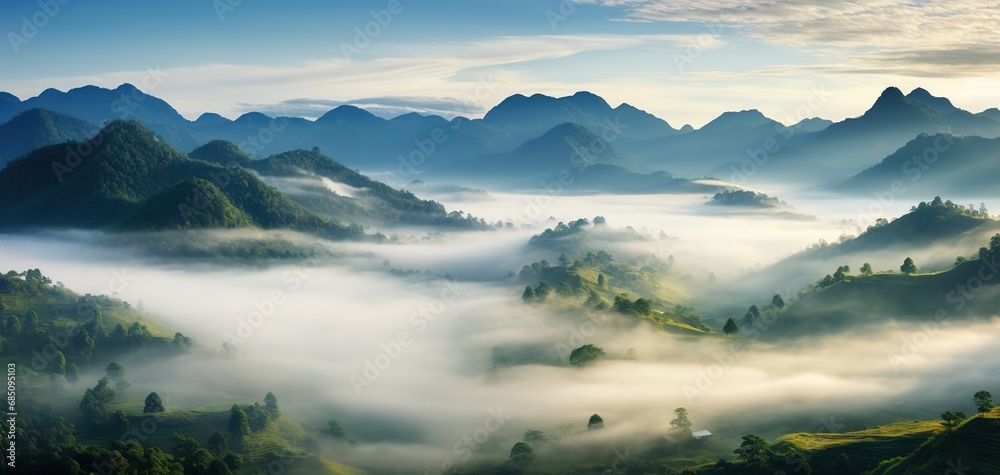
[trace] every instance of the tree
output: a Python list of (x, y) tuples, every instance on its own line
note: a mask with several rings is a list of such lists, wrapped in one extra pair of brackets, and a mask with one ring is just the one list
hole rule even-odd
[(28, 332), (33, 333), (40, 329), (39, 319), (37, 314), (34, 310), (30, 310), (25, 313), (25, 328)]
[(275, 418), (279, 418), (281, 414), (276, 396), (272, 392), (268, 392), (264, 397), (265, 409), (270, 414)]
[(833, 276), (834, 280), (837, 282), (841, 282), (845, 281), (850, 272), (850, 267), (846, 265), (838, 267)]
[(527, 303), (529, 303), (535, 300), (536, 296), (534, 288), (530, 286), (527, 286), (524, 291), (522, 295), (522, 300)]
[(229, 445), (229, 438), (224, 432), (217, 431), (212, 434), (208, 440), (208, 450), (218, 457), (221, 458), (226, 451), (228, 451)]
[(779, 310), (783, 309), (786, 305), (785, 301), (780, 294), (775, 294), (772, 299), (772, 306)]
[(17, 316), (13, 315), (9, 315), (6, 320), (5, 329), (5, 336), (11, 337), (15, 337), (21, 334), (22, 328), (20, 321)]
[(723, 328), (723, 330), (727, 335), (731, 335), (735, 334), (739, 332), (739, 325), (735, 319), (731, 317), (727, 319), (727, 320)]
[(323, 433), (337, 439), (346, 439), (347, 437), (346, 431), (345, 431), (336, 419), (329, 419), (327, 427), (320, 430)]
[(852, 463), (846, 453), (840, 453), (835, 460), (833, 468), (835, 473), (847, 475), (852, 475), (856, 473)]
[(112, 361), (106, 368), (106, 374), (111, 380), (115, 382), (115, 388), (120, 392), (124, 392), (130, 385), (125, 376), (125, 371), (123, 366), (116, 361)]
[(67, 363), (66, 359), (64, 355), (61, 351), (57, 351), (55, 356), (54, 361), (56, 368), (56, 374), (61, 375), (66, 375), (66, 367)]
[(865, 276), (869, 276), (873, 275), (873, 270), (871, 265), (867, 262), (866, 262), (861, 266), (860, 270), (861, 274)]
[(605, 351), (601, 348), (591, 344), (587, 344), (573, 350), (572, 351), (569, 358), (569, 363), (574, 366), (583, 366), (601, 357), (605, 356)]
[(692, 438), (692, 429), (693, 425), (688, 416), (687, 410), (683, 407), (679, 407), (674, 410), (675, 418), (670, 423), (671, 428), (669, 433), (683, 440), (688, 440)]
[(739, 448), (735, 449), (734, 452), (748, 468), (758, 471), (766, 469), (769, 465), (772, 452), (769, 445), (766, 440), (753, 434), (747, 434), (742, 437), (742, 442)]
[(129, 431), (130, 427), (130, 423), (127, 417), (127, 415), (124, 411), (118, 410), (113, 413), (111, 417), (110, 426), (111, 430), (117, 433), (124, 433)]
[(549, 440), (547, 436), (546, 437), (542, 431), (531, 429), (527, 429), (524, 435), (523, 440), (527, 442), (533, 446), (543, 444)]
[(649, 301), (643, 298), (640, 298), (633, 302), (632, 307), (633, 312), (639, 315), (648, 315), (652, 313), (651, 305)]
[(759, 308), (755, 305), (751, 305), (748, 310), (743, 319), (744, 324), (748, 326), (752, 326), (755, 322), (760, 320), (760, 313)]
[(602, 418), (598, 414), (594, 414), (588, 419), (587, 430), (599, 430), (604, 428), (604, 422)]
[(986, 413), (990, 412), (994, 406), (991, 392), (980, 390), (974, 394), (973, 399), (978, 411), (983, 418)]
[(230, 431), (240, 436), (249, 435), (251, 432), (249, 423), (249, 419), (245, 411), (238, 404), (234, 404), (231, 408), (231, 413), (228, 427)]
[(184, 349), (185, 348), (189, 348), (194, 345), (192, 339), (186, 336), (179, 332), (176, 332), (172, 341), (172, 345), (176, 348)]
[(159, 395), (155, 392), (151, 392), (145, 399), (143, 414), (153, 414), (165, 412), (165, 408)]
[(76, 365), (71, 363), (67, 367), (65, 376), (67, 381), (71, 384), (75, 384), (79, 379), (79, 373), (78, 369)]
[(963, 421), (967, 417), (961, 412), (945, 411), (947, 412), (942, 413), (941, 417), (943, 421), (942, 423), (945, 427), (949, 433)]
[(529, 443), (522, 441), (515, 443), (510, 452), (509, 459), (512, 462), (519, 465), (525, 465), (535, 460), (535, 455), (533, 447)]
[(912, 274), (917, 272), (917, 268), (914, 262), (910, 257), (906, 257), (903, 263), (900, 268), (901, 272), (905, 274)]
[(604, 276), (602, 272), (598, 274), (597, 283), (597, 287), (600, 289), (605, 289), (606, 287), (606, 281)]
[(638, 357), (636, 351), (632, 348), (628, 348), (625, 353), (623, 357), (623, 359), (630, 361), (637, 361)]

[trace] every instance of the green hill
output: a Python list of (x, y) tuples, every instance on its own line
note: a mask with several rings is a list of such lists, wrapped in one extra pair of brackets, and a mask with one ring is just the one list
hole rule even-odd
[(994, 315), (1000, 302), (1000, 294), (992, 277), (1000, 272), (1000, 236), (990, 240), (990, 249), (982, 248), (978, 259), (966, 260), (945, 271), (927, 274), (882, 273), (873, 275), (845, 276), (842, 281), (816, 284), (811, 291), (804, 291), (799, 300), (789, 307), (767, 333), (768, 337), (798, 336), (831, 332), (862, 331), (868, 326), (892, 321), (913, 322), (946, 322), (956, 319), (976, 317), (984, 318)]
[(343, 165), (315, 150), (295, 150), (278, 154), (259, 160), (253, 160), (235, 145), (229, 142), (218, 140), (209, 143), (191, 152), (188, 156), (229, 166), (237, 165), (251, 169), (286, 193), (289, 197), (311, 210), (324, 216), (367, 225), (400, 224), (434, 225), (476, 229), (487, 229), (486, 222), (461, 213), (449, 212), (438, 202), (420, 199), (409, 191), (393, 188)]
[[(315, 214), (261, 181), (254, 173), (242, 168), (228, 169), (219, 165), (190, 158), (176, 151), (138, 122), (115, 120), (89, 141), (45, 147), (11, 163), (0, 174), (0, 220), (6, 228), (45, 227), (79, 227), (95, 229), (138, 230), (174, 228), (200, 213), (208, 216), (193, 220), (199, 227), (220, 224), (244, 226), (250, 221), (255, 226), (266, 229), (293, 229), (332, 238), (354, 238), (363, 236), (359, 228), (345, 226)], [(78, 157), (66, 157), (66, 147), (81, 151)], [(187, 184), (171, 188), (186, 180)], [(209, 180), (215, 189), (205, 185)]]
[(790, 448), (810, 456), (809, 462), (813, 469), (825, 473), (836, 473), (825, 469), (831, 468), (841, 454), (846, 454), (855, 469), (861, 471), (874, 469), (883, 460), (909, 454), (943, 429), (940, 421), (913, 421), (890, 424), (866, 430), (842, 433), (800, 433), (785, 435), (771, 445), (778, 452), (787, 452)]
[(872, 471), (872, 475), (926, 475), (947, 473), (990, 474), (1000, 473), (1000, 410), (995, 409), (987, 418), (975, 417), (969, 419), (950, 434), (942, 432), (922, 445), (910, 454), (894, 461), (886, 462), (880, 469)]
[(0, 126), (0, 169), (13, 159), (28, 153), (41, 146), (57, 144), (75, 140), (84, 140), (90, 137), (98, 127), (80, 119), (46, 109), (35, 108), (25, 111)]

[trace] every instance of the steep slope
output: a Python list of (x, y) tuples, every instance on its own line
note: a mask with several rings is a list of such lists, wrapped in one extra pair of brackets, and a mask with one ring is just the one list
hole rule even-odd
[(1000, 171), (1000, 139), (988, 139), (974, 136), (961, 137), (945, 134), (921, 134), (874, 166), (853, 176), (834, 188), (846, 192), (860, 192), (867, 194), (888, 190), (896, 180), (905, 188), (907, 193), (920, 194), (940, 193), (955, 196), (993, 196), (1000, 193), (1000, 186), (994, 178)]
[(365, 225), (406, 224), (435, 225), (477, 229), (486, 228), (485, 223), (470, 216), (447, 212), (442, 204), (433, 201), (420, 199), (408, 191), (396, 189), (366, 176), (333, 160), (317, 151), (295, 150), (271, 156), (265, 159), (253, 160), (231, 142), (213, 141), (193, 151), (189, 156), (231, 167), (237, 165), (256, 171), (261, 177), (307, 208), (322, 215)]
[(9, 161), (42, 146), (49, 145), (71, 141), (84, 140), (94, 135), (98, 127), (81, 119), (45, 109), (30, 109), (19, 114), (6, 123), (0, 125), (0, 170), (4, 167)]
[(569, 122), (580, 124), (597, 134), (610, 128), (627, 139), (645, 140), (658, 138), (678, 133), (668, 123), (634, 107), (625, 103), (614, 109), (601, 97), (589, 92), (582, 91), (570, 96), (559, 98), (538, 94), (528, 97), (519, 94), (508, 97), (488, 112), (482, 120), (485, 124), (505, 132), (514, 143), (520, 143), (543, 134), (554, 126)]
[(995, 410), (984, 418), (976, 417), (970, 419), (950, 433), (942, 433), (928, 441), (913, 452), (883, 470), (872, 471), (872, 475), (926, 475), (946, 473), (1000, 473), (1000, 432), (1000, 410)]
[(468, 164), (476, 171), (523, 177), (555, 174), (565, 169), (578, 168), (593, 165), (609, 165), (635, 172), (645, 171), (641, 165), (625, 156), (610, 143), (581, 125), (573, 123), (563, 123), (549, 130), (542, 136), (529, 140), (512, 152), (482, 157)]
[(838, 243), (816, 246), (792, 255), (772, 265), (755, 272), (737, 282), (730, 290), (734, 292), (759, 292), (786, 289), (785, 293), (793, 292), (805, 285), (815, 282), (841, 265), (848, 265), (857, 273), (863, 263), (869, 262), (876, 272), (887, 269), (897, 271), (904, 258), (911, 257), (921, 266), (932, 268), (943, 268), (953, 264), (955, 255), (943, 255), (937, 248), (945, 246), (956, 249), (956, 253), (972, 254), (995, 233), (1000, 231), (1000, 222), (952, 203), (935, 200), (917, 205), (910, 212), (891, 221), (880, 221), (870, 226), (857, 237)]
[(916, 90), (907, 97), (896, 87), (886, 88), (872, 106), (860, 117), (846, 119), (833, 124), (819, 132), (799, 137), (773, 156), (771, 162), (760, 170), (773, 179), (793, 176), (811, 181), (820, 180), (843, 179), (875, 164), (920, 134), (944, 133), (961, 136), (973, 135), (987, 137), (1000, 137), (1000, 122), (961, 110), (954, 110), (947, 99), (934, 97), (922, 90)]
[[(136, 121), (113, 121), (86, 144), (91, 152), (82, 155), (79, 160), (67, 162), (65, 148), (84, 149), (84, 144), (74, 143), (45, 147), (13, 162), (0, 173), (0, 220), (7, 228), (30, 227), (77, 227), (107, 229), (155, 229), (176, 227), (180, 221), (190, 221), (191, 212), (179, 207), (183, 202), (196, 211), (209, 211), (215, 215), (203, 222), (245, 225), (248, 217), (254, 225), (267, 229), (292, 229), (338, 238), (360, 236), (359, 230), (338, 225), (309, 211), (259, 180), (254, 174), (244, 169), (227, 169), (219, 165), (189, 158), (173, 149)], [(210, 180), (229, 200), (220, 200), (215, 191), (190, 178)], [(184, 180), (190, 180), (179, 188), (170, 188)], [(182, 191), (193, 192), (184, 198)], [(230, 205), (239, 209), (242, 213), (235, 212)]]

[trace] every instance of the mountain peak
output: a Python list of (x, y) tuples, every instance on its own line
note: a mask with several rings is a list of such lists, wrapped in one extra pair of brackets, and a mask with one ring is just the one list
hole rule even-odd
[(707, 130), (737, 126), (744, 126), (753, 128), (770, 123), (774, 121), (766, 116), (756, 109), (750, 109), (748, 110), (724, 112), (718, 117), (702, 127), (702, 130), (709, 129)]
[(385, 119), (380, 118), (366, 110), (352, 105), (344, 104), (331, 110), (316, 120), (316, 123), (344, 123), (357, 124), (361, 122), (383, 122)]
[(21, 102), (19, 98), (12, 94), (5, 92), (0, 91), (0, 104), (9, 103), (16, 104)]
[(930, 107), (942, 114), (947, 114), (961, 110), (954, 106), (948, 98), (933, 96), (930, 92), (925, 89), (917, 87), (905, 97), (910, 100)]
[(195, 125), (201, 126), (214, 125), (233, 122), (228, 119), (216, 113), (206, 112), (199, 116), (194, 122)]

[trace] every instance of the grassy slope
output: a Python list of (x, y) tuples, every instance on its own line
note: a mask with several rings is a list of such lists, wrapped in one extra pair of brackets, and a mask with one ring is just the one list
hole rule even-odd
[(865, 277), (853, 277), (848, 281), (836, 284), (822, 291), (807, 296), (791, 306), (768, 335), (793, 336), (834, 331), (858, 330), (869, 324), (882, 323), (888, 319), (919, 322), (934, 319), (937, 311), (942, 309), (948, 312), (948, 319), (981, 313), (993, 315), (997, 307), (995, 280), (988, 282), (974, 298), (968, 299), (962, 309), (958, 311), (956, 302), (949, 300), (949, 293), (953, 292), (952, 300), (960, 296), (956, 289), (978, 275), (984, 264), (978, 260), (964, 263), (950, 270), (931, 274), (906, 275), (900, 274), (881, 274)]
[(786, 435), (778, 439), (772, 446), (779, 452), (794, 448), (803, 453), (811, 456), (810, 464), (816, 467), (824, 467), (832, 465), (839, 454), (843, 453), (847, 454), (855, 468), (861, 470), (870, 470), (886, 459), (909, 454), (935, 434), (943, 430), (939, 421), (913, 421), (890, 424), (866, 430), (842, 433), (798, 433)]
[(1000, 408), (996, 408), (987, 418), (973, 417), (954, 430), (953, 434), (942, 434), (930, 440), (899, 462), (878, 475), (915, 475), (953, 473), (986, 474), (1000, 473)]

